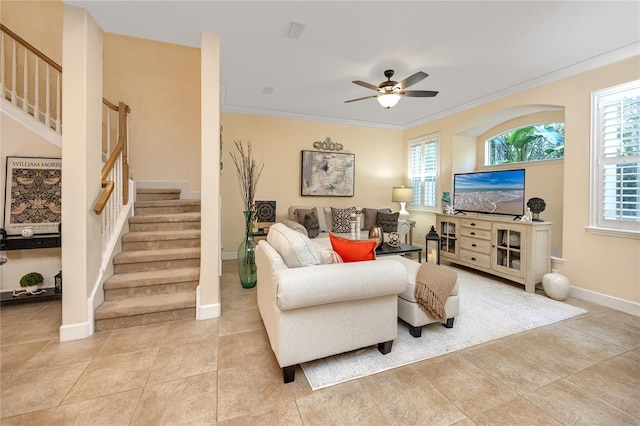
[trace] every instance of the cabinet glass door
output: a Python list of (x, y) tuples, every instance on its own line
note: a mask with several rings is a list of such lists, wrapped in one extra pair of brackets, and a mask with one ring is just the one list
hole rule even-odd
[(451, 221), (441, 221), (439, 226), (440, 244), (441, 255), (451, 257), (457, 256), (457, 244), (458, 226), (457, 222)]
[(498, 227), (495, 234), (496, 240), (494, 242), (495, 250), (495, 262), (494, 267), (514, 275), (520, 276), (524, 276), (524, 266), (521, 243), (523, 240), (523, 233), (521, 229), (515, 229), (511, 227)]

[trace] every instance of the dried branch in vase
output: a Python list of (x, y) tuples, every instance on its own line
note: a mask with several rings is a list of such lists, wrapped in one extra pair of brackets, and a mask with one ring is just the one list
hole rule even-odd
[(248, 140), (246, 148), (242, 145), (242, 141), (234, 141), (236, 147), (237, 153), (229, 153), (237, 170), (239, 186), (244, 207), (244, 211), (251, 211), (254, 207), (254, 200), (258, 181), (262, 172), (264, 165), (263, 161), (258, 163), (253, 157), (252, 144)]

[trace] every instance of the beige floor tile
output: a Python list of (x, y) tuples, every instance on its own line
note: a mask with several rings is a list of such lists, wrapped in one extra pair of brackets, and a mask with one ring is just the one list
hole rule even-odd
[(519, 397), (515, 399), (488, 410), (471, 418), (474, 425), (481, 426), (487, 426), (502, 425), (507, 426), (516, 425), (539, 426), (561, 426), (559, 422), (536, 406), (522, 397)]
[(539, 364), (521, 356), (517, 352), (512, 349), (511, 339), (505, 339), (474, 350), (464, 351), (463, 356), (488, 373), (520, 394), (531, 391), (560, 378), (560, 376)]
[(132, 418), (141, 393), (143, 389), (135, 389), (128, 391), (104, 396), (89, 400), (61, 406), (48, 416), (44, 422), (31, 424), (44, 424), (49, 425), (53, 419), (53, 424), (85, 426), (90, 425), (128, 425)]
[(248, 365), (232, 367), (218, 370), (218, 421), (223, 421), (241, 416), (254, 416), (276, 410), (280, 403), (293, 400), (293, 395), (290, 387), (283, 383), (282, 373), (274, 359), (269, 363), (256, 361)]
[(193, 341), (174, 345), (164, 345), (160, 347), (147, 382), (149, 385), (192, 376), (217, 370), (217, 338), (213, 338), (208, 340)]
[(466, 359), (461, 355), (453, 353), (444, 357), (438, 357), (415, 364), (415, 368), (441, 393), (458, 407), (466, 416), (471, 417), (481, 412), (511, 400), (517, 397), (517, 393)]
[(186, 424), (203, 425), (216, 423), (217, 405), (217, 376), (215, 371), (206, 373), (167, 382), (146, 386), (139, 402), (131, 425), (171, 425)]
[(365, 391), (361, 384), (357, 381), (351, 381), (319, 390), (310, 395), (300, 398), (296, 400), (302, 419), (305, 425), (390, 425), (369, 393)]
[(98, 333), (84, 339), (62, 342), (55, 340), (50, 341), (32, 358), (32, 362), (35, 364), (35, 368), (50, 367), (83, 361), (91, 361), (98, 353), (103, 346), (109, 336), (109, 333)]
[(640, 347), (640, 317), (613, 310), (608, 310), (590, 315), (578, 317), (565, 321), (564, 325), (583, 332), (615, 345), (623, 347), (627, 349), (634, 349)]
[(2, 417), (8, 417), (57, 406), (62, 400), (88, 366), (89, 362), (81, 362), (48, 369), (30, 370), (17, 373), (3, 383), (1, 392), (2, 412)]
[(241, 416), (218, 423), (219, 426), (243, 426), (247, 425), (258, 426), (299, 426), (303, 425), (296, 403), (293, 401), (286, 401), (279, 404), (275, 409), (253, 416)]
[(412, 425), (416, 424), (433, 425), (448, 425), (464, 419), (465, 415), (445, 397), (428, 381), (410, 365), (360, 379), (360, 384), (375, 402), (377, 406), (391, 424), (401, 424)]
[(49, 342), (47, 341), (34, 342), (0, 347), (0, 376), (3, 380), (7, 378), (11, 375), (23, 370), (28, 369), (30, 365), (33, 366), (38, 364), (31, 361)]
[(56, 426), (60, 426), (64, 425), (63, 412), (56, 412), (56, 408), (49, 408), (46, 409), (35, 411), (2, 419), (1, 426), (33, 426), (37, 425)]
[(219, 319), (219, 336), (225, 336), (238, 333), (264, 329), (264, 325), (258, 310), (254, 308), (249, 309), (225, 311)]
[(224, 313), (225, 312), (235, 310), (257, 309), (257, 301), (255, 288), (238, 294), (230, 294), (225, 297), (225, 301), (224, 305), (222, 309)]
[(68, 404), (116, 393), (144, 387), (156, 359), (158, 348), (132, 352), (107, 357), (95, 358), (88, 366), (84, 372), (70, 390), (64, 399), (62, 404)]
[(26, 321), (51, 304), (51, 302), (35, 302), (31, 303), (7, 304), (0, 306), (0, 328), (9, 325), (14, 325), (17, 323), (21, 323)]
[(62, 324), (62, 304), (61, 300), (57, 300), (59, 301), (50, 302), (35, 314), (31, 316), (30, 320), (41, 320), (46, 319), (55, 320)]
[(512, 349), (521, 356), (530, 360), (546, 368), (563, 377), (593, 365), (598, 362), (608, 359), (626, 351), (623, 347), (615, 345), (566, 326), (561, 323), (533, 330), (514, 336), (509, 341)]
[(110, 333), (109, 337), (96, 357), (102, 357), (138, 351), (151, 348), (157, 348), (164, 340), (171, 323), (159, 323), (115, 330), (96, 333)]
[(178, 321), (170, 323), (163, 344), (175, 344), (201, 340), (216, 339), (218, 335), (218, 327), (219, 321), (218, 317), (213, 319), (193, 321), (193, 320)]
[(222, 369), (237, 366), (249, 365), (257, 359), (266, 361), (276, 359), (273, 353), (267, 336), (265, 330), (255, 330), (243, 333), (238, 333), (220, 337), (218, 341), (218, 368)]
[(626, 412), (640, 419), (640, 355), (628, 351), (627, 353), (580, 371), (566, 378), (570, 382), (596, 395), (600, 398), (612, 404)]
[(610, 404), (600, 399), (593, 394), (579, 387), (572, 384), (565, 379), (561, 379), (523, 396), (552, 417), (564, 424), (569, 425), (638, 425), (638, 419), (633, 417)]
[(58, 340), (60, 321), (42, 320), (31, 320), (25, 321), (14, 327), (8, 327), (3, 330), (2, 337), (2, 345), (13, 344), (18, 344), (32, 342), (55, 339)]

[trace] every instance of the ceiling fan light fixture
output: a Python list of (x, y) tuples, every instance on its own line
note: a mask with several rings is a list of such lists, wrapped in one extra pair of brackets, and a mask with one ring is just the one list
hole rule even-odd
[(399, 94), (395, 93), (387, 93), (381, 95), (377, 97), (377, 100), (381, 106), (385, 108), (385, 109), (389, 109), (396, 105), (399, 101), (401, 97)]

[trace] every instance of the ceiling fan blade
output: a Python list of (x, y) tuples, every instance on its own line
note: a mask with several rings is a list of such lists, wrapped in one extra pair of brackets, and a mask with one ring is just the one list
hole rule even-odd
[(398, 85), (399, 86), (401, 90), (406, 88), (417, 83), (422, 80), (428, 76), (429, 75), (421, 71), (420, 71), (416, 73), (399, 82)]
[(369, 89), (378, 91), (379, 89), (379, 87), (362, 81), (357, 80), (351, 82), (353, 83)]
[(401, 91), (400, 94), (409, 97), (434, 97), (440, 92), (436, 91), (430, 91), (416, 90), (412, 90), (410, 91)]
[(376, 98), (379, 96), (377, 95), (371, 95), (373, 96), (369, 96), (358, 98), (345, 101), (345, 103), (348, 103), (363, 100), (372, 98)]

